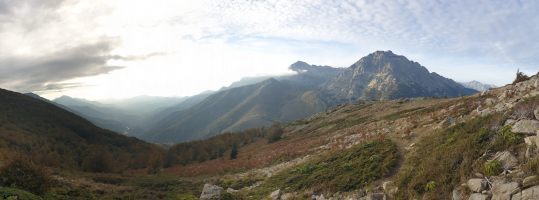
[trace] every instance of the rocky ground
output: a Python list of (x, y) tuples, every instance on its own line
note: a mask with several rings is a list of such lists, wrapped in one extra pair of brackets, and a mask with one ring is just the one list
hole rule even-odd
[[(229, 180), (242, 180), (257, 176), (256, 181), (241, 188), (222, 188), (218, 183), (209, 181), (204, 187), (200, 199), (212, 199), (230, 197), (252, 199), (249, 195), (274, 175), (317, 157), (324, 152), (346, 149), (369, 140), (387, 138), (397, 143), (405, 161), (416, 149), (416, 143), (424, 138), (473, 119), (495, 115), (503, 116), (503, 125), (492, 128), (495, 132), (516, 134), (514, 144), (495, 152), (481, 152), (476, 161), (481, 163), (485, 161), (485, 170), (470, 171), (471, 176), (462, 176), (460, 184), (456, 184), (452, 192), (446, 195), (447, 199), (459, 200), (464, 199), (476, 200), (483, 199), (487, 200), (512, 199), (539, 199), (539, 169), (539, 152), (539, 76), (532, 76), (529, 80), (493, 89), (474, 95), (462, 98), (429, 100), (421, 99), (408, 99), (374, 103), (366, 105), (344, 105), (327, 112), (316, 115), (303, 124), (293, 124), (288, 127), (287, 137), (294, 137), (295, 133), (304, 135), (310, 134), (314, 137), (323, 137), (325, 142), (318, 146), (313, 146), (307, 155), (273, 165), (236, 174), (230, 174), (220, 177)], [(266, 195), (268, 199), (374, 199), (398, 199), (397, 193), (402, 192), (396, 183), (396, 174), (373, 182), (366, 188), (350, 191), (344, 191), (335, 193), (319, 192), (309, 189), (298, 191), (289, 191), (284, 184), (283, 186)], [(437, 184), (428, 182), (425, 186), (425, 191)], [(312, 129), (313, 124), (318, 124), (316, 129)], [(427, 195), (419, 198), (430, 199)]]

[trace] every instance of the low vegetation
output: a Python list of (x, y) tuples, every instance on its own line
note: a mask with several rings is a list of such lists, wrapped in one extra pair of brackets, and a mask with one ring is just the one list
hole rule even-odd
[(312, 189), (319, 192), (339, 192), (349, 191), (367, 186), (374, 181), (386, 176), (390, 175), (398, 164), (399, 156), (398, 150), (396, 144), (389, 140), (372, 141), (357, 145), (349, 149), (329, 153), (313, 160), (278, 174), (272, 177), (256, 189), (252, 195), (253, 199), (260, 199), (276, 189), (280, 189), (286, 191), (294, 191), (306, 189)]
[(521, 137), (511, 132), (509, 126), (498, 128), (504, 120), (500, 115), (494, 115), (470, 120), (438, 133), (422, 138), (415, 148), (415, 152), (407, 159), (397, 176), (397, 184), (399, 188), (397, 199), (413, 199), (422, 197), (428, 199), (444, 199), (452, 191), (454, 186), (464, 181), (476, 172), (484, 173), (489, 176), (499, 174), (501, 169), (501, 164), (497, 161), (487, 161), (482, 155), (488, 152), (495, 152), (506, 149), (512, 146), (523, 142)]

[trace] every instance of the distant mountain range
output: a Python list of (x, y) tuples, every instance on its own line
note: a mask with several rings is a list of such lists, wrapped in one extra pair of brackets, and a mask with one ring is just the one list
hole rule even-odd
[(363, 58), (348, 68), (335, 68), (327, 66), (318, 66), (299, 61), (291, 65), (289, 69), (296, 72), (295, 75), (275, 77), (264, 80), (260, 79), (249, 79), (249, 83), (223, 89), (211, 95), (189, 108), (164, 114), (162, 119), (153, 125), (141, 138), (154, 142), (164, 143), (184, 141), (198, 139), (229, 131), (236, 131), (254, 127), (267, 126), (275, 122), (282, 122), (304, 118), (338, 104), (352, 102), (359, 100), (379, 100), (418, 97), (453, 97), (474, 94), (476, 90), (466, 88), (452, 80), (430, 72), (418, 63), (409, 60), (403, 56), (396, 55), (390, 51), (377, 51)]
[(473, 80), (475, 81), (466, 82), (462, 82), (458, 83), (460, 84), (467, 88), (472, 89), (479, 91), (485, 91), (490, 89), (493, 88), (497, 87), (497, 86), (490, 84), (486, 84)]
[(98, 126), (153, 142), (160, 143), (173, 143), (204, 138), (225, 132), (237, 131), (255, 127), (268, 126), (276, 122), (284, 122), (304, 118), (339, 104), (354, 102), (360, 100), (382, 100), (419, 97), (453, 97), (473, 94), (482, 89), (471, 83), (466, 87), (452, 80), (429, 71), (418, 63), (389, 51), (377, 51), (364, 57), (347, 68), (335, 68), (328, 66), (311, 65), (302, 61), (295, 62), (288, 68), (296, 74), (286, 76), (245, 78), (215, 92), (207, 92), (190, 97), (180, 98), (152, 97), (139, 97), (118, 101), (96, 102), (64, 96), (54, 100), (56, 104), (61, 104), (71, 111), (86, 118)]

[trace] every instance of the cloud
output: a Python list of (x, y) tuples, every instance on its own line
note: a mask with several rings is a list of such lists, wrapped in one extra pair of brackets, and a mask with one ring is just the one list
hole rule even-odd
[(34, 56), (12, 57), (5, 59), (0, 59), (0, 85), (7, 87), (11, 89), (24, 92), (50, 90), (52, 89), (57, 90), (64, 86), (74, 87), (74, 85), (70, 84), (58, 84), (60, 82), (80, 77), (92, 76), (109, 73), (114, 70), (122, 69), (124, 67), (107, 65), (107, 61), (113, 58), (118, 58), (110, 54), (114, 46), (114, 41), (110, 40), (103, 40), (96, 43), (82, 45), (58, 51), (49, 55), (39, 56)]

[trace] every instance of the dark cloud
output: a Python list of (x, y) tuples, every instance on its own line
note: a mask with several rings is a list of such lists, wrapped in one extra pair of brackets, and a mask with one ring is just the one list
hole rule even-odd
[(108, 66), (106, 62), (116, 56), (109, 54), (115, 45), (114, 40), (105, 39), (96, 43), (80, 45), (75, 47), (62, 50), (49, 55), (0, 59), (0, 86), (23, 92), (49, 90), (53, 89), (56, 90), (67, 87), (72, 87), (75, 85), (57, 84), (60, 82), (80, 77), (92, 76), (109, 73), (114, 70), (123, 68), (119, 66)]

